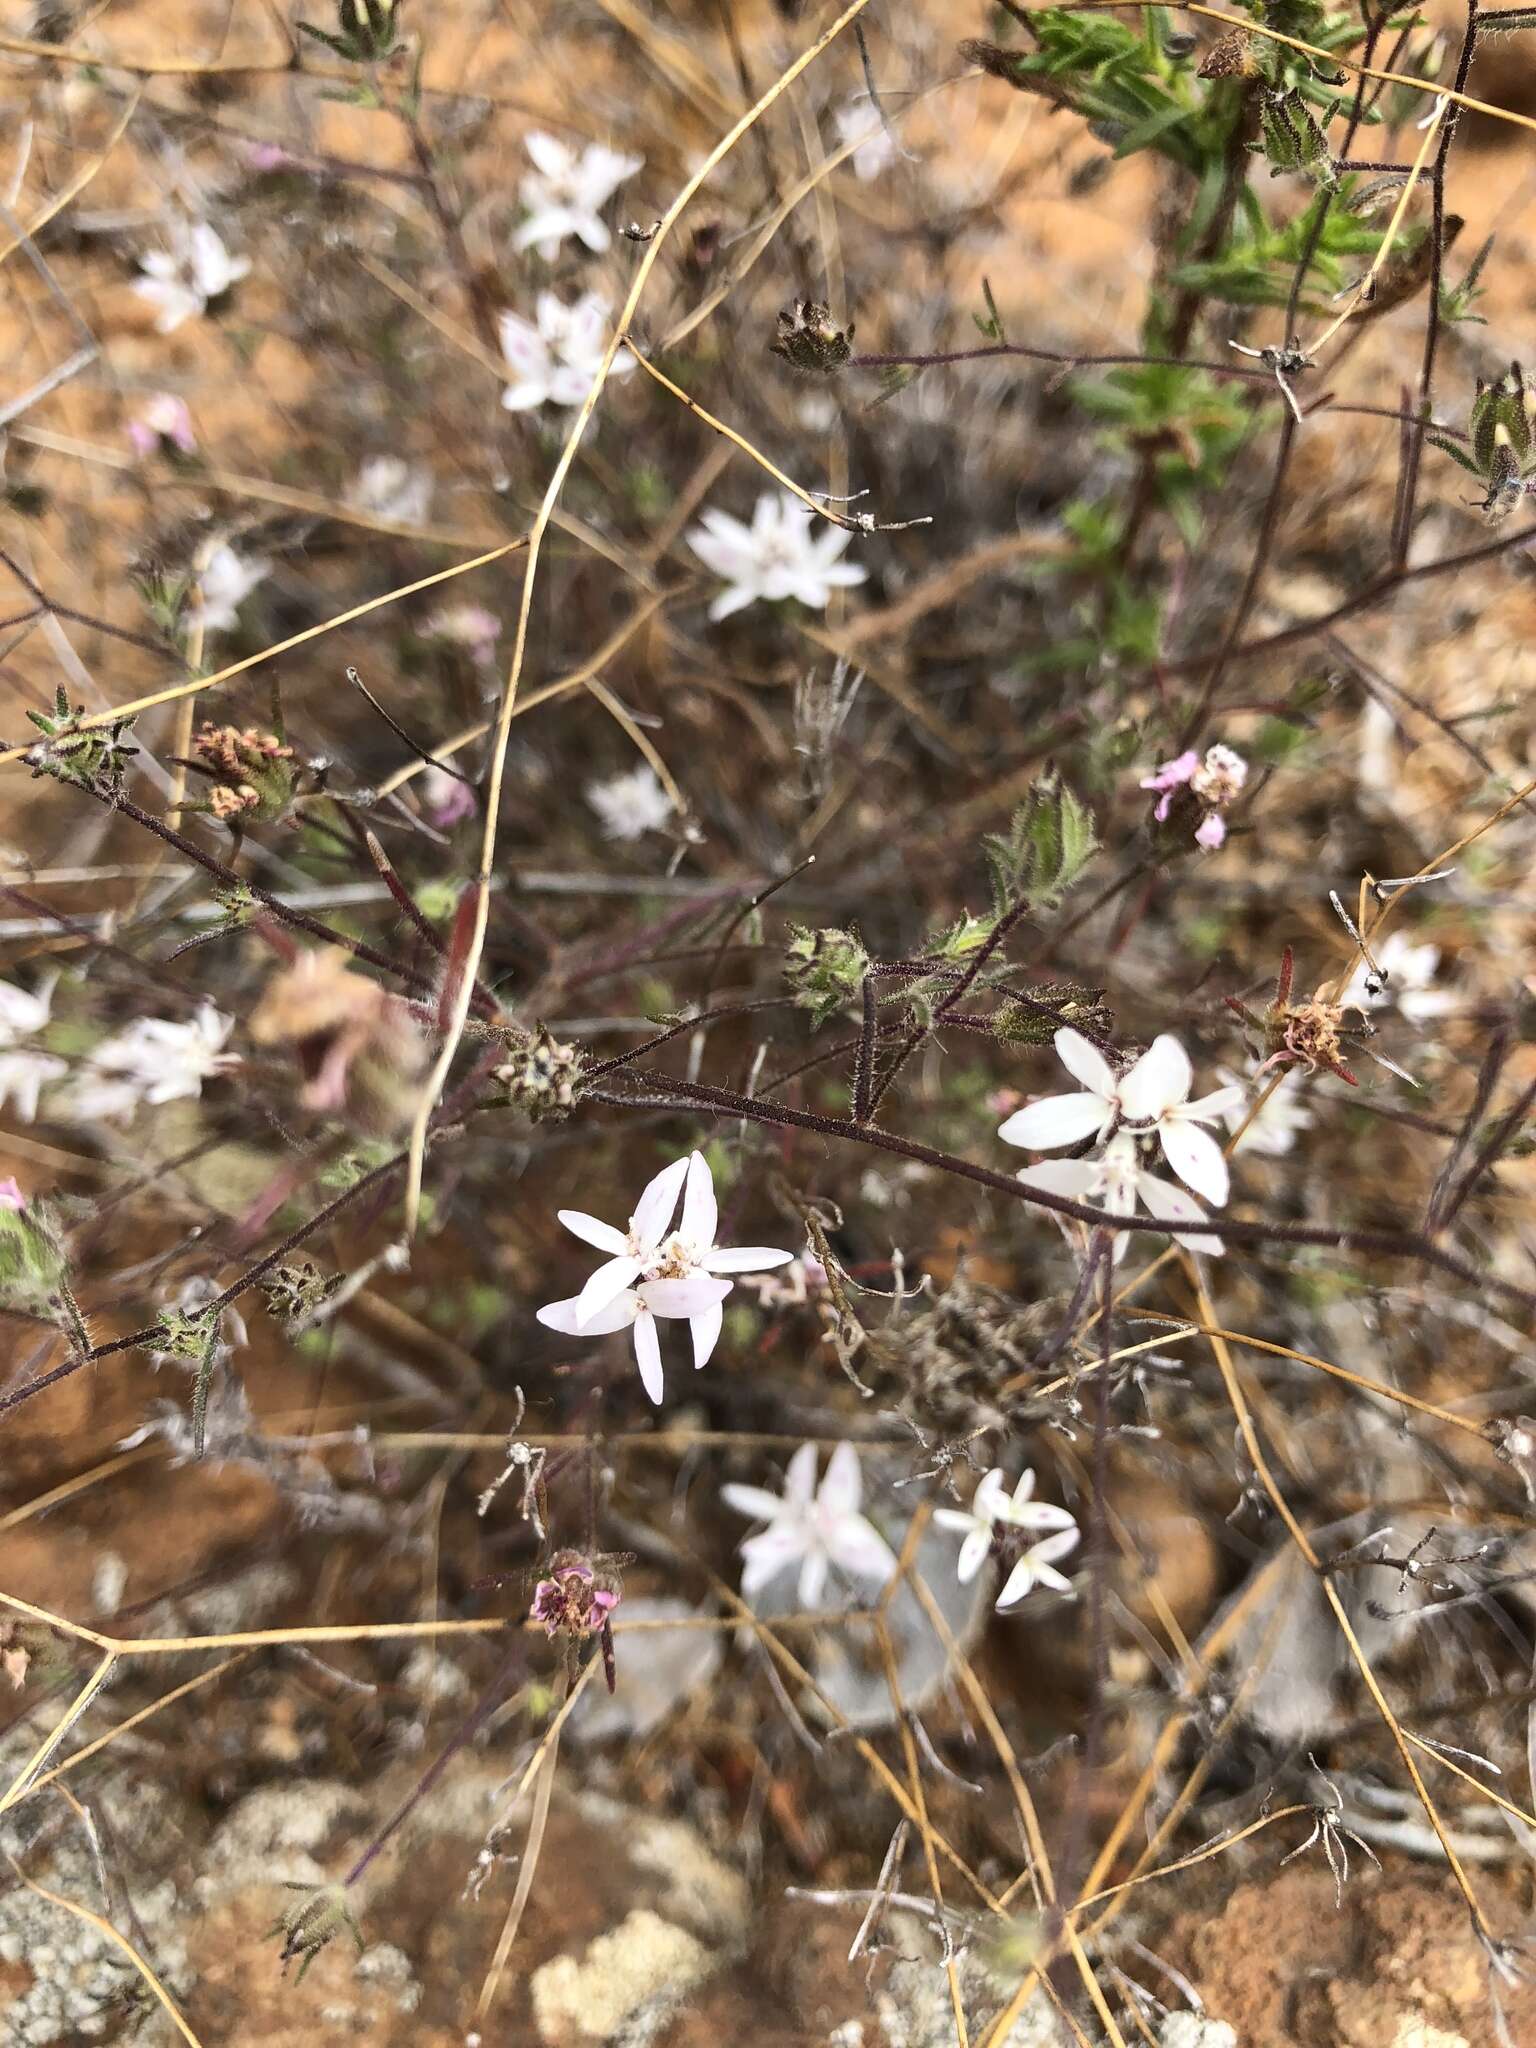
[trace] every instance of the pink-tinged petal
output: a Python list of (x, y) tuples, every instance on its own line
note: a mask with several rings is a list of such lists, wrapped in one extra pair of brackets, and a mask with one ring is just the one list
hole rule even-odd
[(720, 1488), (720, 1499), (733, 1511), (751, 1518), (772, 1521), (779, 1515), (783, 1504), (780, 1497), (763, 1488), (729, 1481)]
[(501, 403), (503, 409), (516, 412), (535, 409), (547, 401), (548, 389), (544, 383), (526, 382), (505, 387), (502, 394)]
[(1076, 1529), (1076, 1518), (1064, 1508), (1045, 1502), (1029, 1502), (1022, 1510), (1016, 1509), (1012, 1525), (1026, 1530), (1048, 1532)]
[(1195, 842), (1204, 849), (1211, 851), (1217, 850), (1224, 844), (1227, 833), (1225, 821), (1219, 812), (1212, 811), (1204, 818), (1194, 834)]
[(1193, 1122), (1183, 1117), (1167, 1118), (1159, 1127), (1161, 1148), (1168, 1163), (1184, 1182), (1206, 1201), (1217, 1207), (1224, 1206), (1230, 1192), (1230, 1174), (1222, 1148), (1210, 1134)]
[(732, 1247), (709, 1251), (701, 1262), (710, 1273), (752, 1272), (774, 1268), (793, 1261), (795, 1254), (788, 1251), (764, 1247)]
[(831, 1545), (831, 1556), (840, 1569), (854, 1577), (872, 1580), (882, 1585), (887, 1582), (895, 1569), (897, 1561), (890, 1547), (874, 1526), (863, 1515), (854, 1515), (837, 1527)]
[(853, 1444), (844, 1442), (837, 1445), (831, 1455), (817, 1495), (818, 1505), (833, 1515), (856, 1514), (860, 1506), (862, 1495), (862, 1476), (858, 1452)]
[(1071, 1074), (1090, 1092), (1109, 1102), (1116, 1094), (1116, 1075), (1103, 1054), (1082, 1034), (1067, 1026), (1056, 1032), (1053, 1043), (1059, 1059)]
[(711, 1169), (703, 1155), (696, 1151), (688, 1156), (680, 1229), (680, 1234), (690, 1244), (704, 1251), (713, 1246), (718, 1226), (718, 1206), (714, 1192)]
[(816, 1444), (804, 1444), (789, 1459), (785, 1472), (783, 1501), (802, 1508), (808, 1506), (815, 1495), (818, 1457)]
[(560, 1223), (575, 1236), (591, 1246), (611, 1256), (622, 1256), (626, 1250), (626, 1240), (624, 1234), (616, 1228), (584, 1212), (561, 1210), (556, 1213)]
[(704, 1274), (695, 1273), (683, 1278), (643, 1281), (638, 1290), (642, 1302), (651, 1313), (669, 1319), (691, 1319), (719, 1305), (730, 1292), (732, 1283)]
[(708, 1362), (719, 1340), (723, 1321), (723, 1310), (720, 1304), (716, 1303), (696, 1313), (688, 1319), (693, 1349), (695, 1370), (702, 1369)]
[(523, 372), (548, 366), (548, 352), (544, 339), (536, 327), (518, 315), (505, 311), (498, 321), (498, 333), (503, 356), (510, 367)]
[(961, 1584), (969, 1583), (983, 1567), (991, 1551), (992, 1541), (990, 1529), (973, 1529), (966, 1537), (959, 1554), (956, 1567), (957, 1577)]
[[(1182, 1190), (1143, 1170), (1137, 1177), (1137, 1189), (1148, 1212), (1161, 1222), (1184, 1226), (1207, 1221), (1206, 1214), (1196, 1201)], [(1214, 1237), (1187, 1235), (1182, 1229), (1171, 1233), (1187, 1248), (1215, 1257), (1224, 1250), (1221, 1241)]]
[(634, 1321), (640, 1310), (640, 1305), (634, 1294), (625, 1292), (606, 1309), (586, 1323), (577, 1322), (578, 1297), (574, 1297), (542, 1307), (537, 1312), (537, 1320), (545, 1326), (566, 1335), (591, 1337), (608, 1334), (627, 1327)]
[(688, 1168), (688, 1157), (684, 1156), (676, 1160), (653, 1177), (642, 1192), (631, 1219), (631, 1231), (639, 1245), (656, 1246), (667, 1233)]
[(633, 1335), (635, 1358), (645, 1392), (653, 1404), (659, 1406), (663, 1399), (664, 1383), (658, 1335), (654, 1316), (641, 1312), (635, 1317)]
[(638, 1278), (643, 1269), (641, 1261), (631, 1256), (611, 1259), (593, 1273), (577, 1298), (577, 1326), (584, 1329)]
[(799, 1577), (798, 1595), (801, 1607), (806, 1610), (814, 1610), (820, 1607), (828, 1576), (829, 1560), (824, 1550), (817, 1546), (806, 1553)]
[(1100, 1095), (1092, 1093), (1072, 1093), (1041, 1099), (1012, 1114), (999, 1128), (998, 1135), (1006, 1143), (1034, 1150), (1052, 1150), (1098, 1135), (1108, 1126), (1113, 1110)]
[(1187, 1099), (1193, 1080), (1192, 1069), (1187, 1055), (1179, 1040), (1170, 1034), (1160, 1034), (1121, 1080), (1119, 1094), (1121, 1108), (1126, 1118), (1133, 1121), (1155, 1119)]

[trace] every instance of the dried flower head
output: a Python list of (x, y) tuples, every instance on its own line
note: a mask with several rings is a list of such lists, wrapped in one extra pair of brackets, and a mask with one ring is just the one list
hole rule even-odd
[(506, 1089), (508, 1103), (532, 1120), (556, 1119), (568, 1116), (580, 1097), (585, 1056), (578, 1047), (556, 1040), (544, 1025), (537, 1027), (495, 1072), (495, 1077)]
[(295, 750), (273, 733), (205, 722), (193, 739), (193, 765), (218, 779), (203, 808), (222, 821), (238, 817), (257, 823), (270, 822), (287, 814), (296, 786)]
[(342, 1283), (342, 1273), (327, 1273), (311, 1261), (303, 1258), (292, 1258), (282, 1262), (259, 1283), (268, 1312), (284, 1324), (302, 1323), (327, 1301)]
[(622, 1596), (616, 1584), (600, 1578), (592, 1563), (580, 1553), (566, 1549), (555, 1554), (548, 1573), (536, 1586), (530, 1613), (532, 1619), (543, 1626), (548, 1636), (582, 1640), (603, 1631)]
[(829, 307), (822, 303), (803, 298), (795, 301), (791, 309), (781, 310), (777, 317), (777, 336), (770, 346), (771, 351), (796, 369), (814, 375), (831, 375), (842, 369), (850, 359), (855, 328), (851, 321), (845, 330), (832, 321)]

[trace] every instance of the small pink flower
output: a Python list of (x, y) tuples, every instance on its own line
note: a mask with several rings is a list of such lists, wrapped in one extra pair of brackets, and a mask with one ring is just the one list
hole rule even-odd
[(1195, 833), (1196, 843), (1206, 850), (1214, 851), (1224, 844), (1226, 833), (1225, 823), (1220, 813), (1213, 811), (1205, 817)]
[(550, 1638), (560, 1634), (580, 1638), (602, 1630), (622, 1597), (616, 1589), (598, 1584), (591, 1564), (569, 1552), (559, 1553), (552, 1566), (551, 1577), (538, 1581), (529, 1616), (544, 1627)]
[(8, 1177), (0, 1183), (0, 1209), (18, 1212), (24, 1211), (26, 1204), (25, 1197), (14, 1177)]
[(271, 141), (253, 141), (246, 144), (244, 151), (245, 161), (251, 170), (261, 173), (271, 172), (295, 162), (290, 152), (281, 145)]
[(140, 414), (128, 423), (127, 436), (135, 452), (146, 457), (155, 452), (165, 443), (173, 444), (182, 454), (192, 454), (196, 448), (196, 439), (190, 412), (182, 399), (172, 394), (161, 392), (151, 397)]
[(1160, 799), (1153, 814), (1158, 823), (1166, 821), (1175, 791), (1191, 782), (1201, 765), (1201, 758), (1197, 752), (1191, 749), (1158, 768), (1151, 777), (1142, 779), (1139, 787), (1159, 793)]
[(445, 607), (431, 616), (426, 623), (427, 634), (465, 648), (476, 662), (488, 666), (494, 662), (496, 643), (502, 624), (496, 615), (483, 607), (471, 604)]
[(466, 782), (437, 767), (430, 767), (423, 778), (422, 785), (423, 806), (431, 823), (440, 830), (446, 830), (475, 813), (476, 800), (473, 788)]

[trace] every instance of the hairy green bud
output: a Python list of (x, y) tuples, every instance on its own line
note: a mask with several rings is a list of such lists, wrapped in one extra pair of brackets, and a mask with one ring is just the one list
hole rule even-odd
[(784, 970), (797, 1004), (809, 1011), (818, 1026), (858, 999), (872, 960), (856, 932), (837, 928), (813, 929), (794, 927)]

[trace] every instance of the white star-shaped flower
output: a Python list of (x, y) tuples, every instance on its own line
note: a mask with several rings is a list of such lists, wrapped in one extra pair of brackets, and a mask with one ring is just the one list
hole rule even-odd
[(664, 827), (674, 811), (673, 802), (650, 765), (643, 764), (630, 771), (587, 786), (587, 799), (600, 818), (606, 837), (620, 841), (638, 841), (646, 832)]
[(425, 470), (413, 466), (398, 456), (386, 454), (373, 457), (363, 464), (347, 495), (349, 505), (362, 512), (393, 523), (418, 526), (425, 523), (429, 515), (434, 481)]
[(1433, 986), (1441, 958), (1439, 948), (1428, 942), (1415, 942), (1405, 930), (1392, 931), (1372, 952), (1382, 972), (1379, 981), (1363, 959), (1358, 962), (1339, 999), (1342, 1006), (1368, 1012), (1394, 1004), (1403, 1017), (1413, 1023), (1426, 1022), (1457, 1008), (1457, 998), (1453, 992)]
[[(1188, 1193), (1147, 1170), (1141, 1164), (1136, 1137), (1123, 1128), (1097, 1156), (1072, 1160), (1045, 1160), (1020, 1170), (1018, 1177), (1024, 1184), (1126, 1216), (1134, 1215), (1138, 1199), (1150, 1215), (1173, 1226), (1199, 1225), (1207, 1220), (1205, 1211)], [(1218, 1257), (1224, 1249), (1219, 1238), (1195, 1234), (1182, 1227), (1169, 1232), (1184, 1247)], [(1119, 1262), (1129, 1238), (1123, 1231), (1113, 1239), (1112, 1260)], [(1073, 1223), (1072, 1228), (1081, 1232), (1084, 1227)]]
[(764, 1521), (767, 1526), (742, 1542), (742, 1593), (749, 1597), (798, 1562), (798, 1601), (807, 1610), (819, 1609), (831, 1569), (882, 1585), (890, 1579), (897, 1561), (888, 1543), (860, 1509), (862, 1490), (860, 1462), (855, 1446), (844, 1442), (834, 1449), (818, 1487), (816, 1445), (807, 1443), (794, 1453), (786, 1469), (782, 1495), (754, 1486), (731, 1483), (721, 1487), (721, 1498), (733, 1511)]
[(242, 557), (227, 545), (221, 545), (212, 553), (196, 580), (201, 600), (187, 614), (186, 622), (190, 626), (200, 624), (205, 631), (225, 630), (235, 624), (240, 604), (269, 574), (271, 565), (266, 560)]
[(200, 1095), (205, 1081), (239, 1063), (239, 1056), (223, 1049), (233, 1028), (233, 1020), (220, 1014), (211, 1003), (204, 1003), (191, 1020), (139, 1019), (94, 1048), (71, 1082), (67, 1098), (69, 1114), (79, 1121), (116, 1119), (141, 1107)]
[(10, 1105), (20, 1122), (35, 1122), (42, 1088), (67, 1072), (67, 1062), (56, 1055), (26, 1046), (23, 1041), (43, 1029), (50, 1020), (53, 982), (49, 981), (34, 994), (14, 985), (0, 982), (0, 1109)]
[(149, 251), (140, 258), (143, 274), (133, 285), (138, 295), (157, 309), (156, 330), (169, 335), (189, 317), (199, 316), (251, 270), (249, 259), (232, 257), (216, 230), (208, 222), (176, 220), (168, 230), (169, 249)]
[[(546, 403), (564, 407), (579, 406), (586, 398), (601, 367), (607, 340), (609, 305), (601, 295), (590, 291), (568, 306), (551, 291), (538, 293), (533, 322), (509, 311), (500, 314), (499, 329), (502, 351), (514, 378), (503, 391), (502, 404), (507, 410), (528, 410)], [(628, 351), (618, 352), (609, 375), (619, 378), (633, 371), (635, 364)]]
[(814, 520), (806, 507), (790, 492), (761, 494), (750, 525), (716, 509), (707, 509), (686, 538), (695, 555), (726, 585), (710, 605), (709, 618), (717, 621), (759, 600), (795, 599), (812, 609), (825, 609), (834, 588), (855, 586), (867, 579), (865, 568), (839, 561), (852, 537), (848, 529)]
[(896, 160), (897, 150), (888, 131), (868, 97), (849, 102), (836, 112), (835, 121), (839, 141), (844, 144), (861, 137), (851, 156), (853, 169), (860, 180), (866, 182), (877, 178)]
[[(658, 1406), (664, 1394), (656, 1318), (675, 1318), (689, 1321), (696, 1369), (706, 1364), (719, 1338), (723, 1315), (722, 1304), (733, 1284), (721, 1274), (759, 1271), (789, 1262), (793, 1253), (765, 1247), (715, 1248), (718, 1209), (708, 1162), (697, 1151), (663, 1169), (643, 1190), (626, 1232), (580, 1211), (558, 1211), (560, 1222), (582, 1241), (609, 1255), (577, 1296), (538, 1309), (539, 1322), (566, 1335), (596, 1336), (632, 1326), (636, 1360), (647, 1395)], [(680, 1193), (684, 1199), (677, 1231), (670, 1228)]]
[[(1225, 1068), (1217, 1069), (1223, 1081), (1240, 1090), (1239, 1099), (1223, 1111), (1223, 1120), (1229, 1132), (1244, 1131), (1233, 1150), (1278, 1157), (1291, 1152), (1298, 1132), (1312, 1126), (1313, 1112), (1303, 1095), (1301, 1071), (1294, 1068), (1284, 1073), (1247, 1128), (1243, 1129), (1251, 1104), (1251, 1090)], [(1258, 1090), (1268, 1086), (1268, 1077), (1254, 1085)]]
[(611, 245), (612, 236), (600, 213), (619, 185), (642, 167), (643, 157), (617, 152), (600, 143), (592, 143), (580, 152), (543, 131), (531, 131), (525, 142), (534, 167), (521, 181), (520, 194), (528, 215), (514, 233), (514, 249), (534, 247), (547, 263), (557, 258), (561, 242), (574, 235), (593, 253), (604, 253)]
[(1226, 1203), (1231, 1181), (1221, 1148), (1202, 1126), (1216, 1121), (1241, 1098), (1241, 1090), (1227, 1086), (1192, 1102), (1187, 1099), (1193, 1082), (1192, 1067), (1181, 1043), (1170, 1034), (1159, 1035), (1127, 1072), (1118, 1075), (1101, 1052), (1081, 1034), (1066, 1027), (1055, 1034), (1055, 1050), (1070, 1073), (1084, 1085), (1081, 1092), (1046, 1098), (1015, 1113), (998, 1130), (1004, 1141), (1034, 1150), (1051, 1150), (1091, 1138), (1102, 1140), (1118, 1125), (1133, 1126), (1138, 1133), (1155, 1133), (1168, 1163), (1186, 1184), (1216, 1206)]
[(1069, 1592), (1071, 1581), (1054, 1567), (1054, 1560), (1069, 1553), (1080, 1540), (1075, 1519), (1066, 1509), (1032, 1499), (1036, 1477), (1032, 1469), (1025, 1469), (1010, 1493), (1003, 1468), (993, 1468), (977, 1485), (970, 1510), (940, 1508), (933, 1513), (936, 1524), (964, 1537), (955, 1568), (961, 1583), (968, 1583), (979, 1572), (1000, 1536), (1016, 1531), (1037, 1537), (1014, 1562), (995, 1607), (1001, 1612), (1017, 1604), (1038, 1585)]

